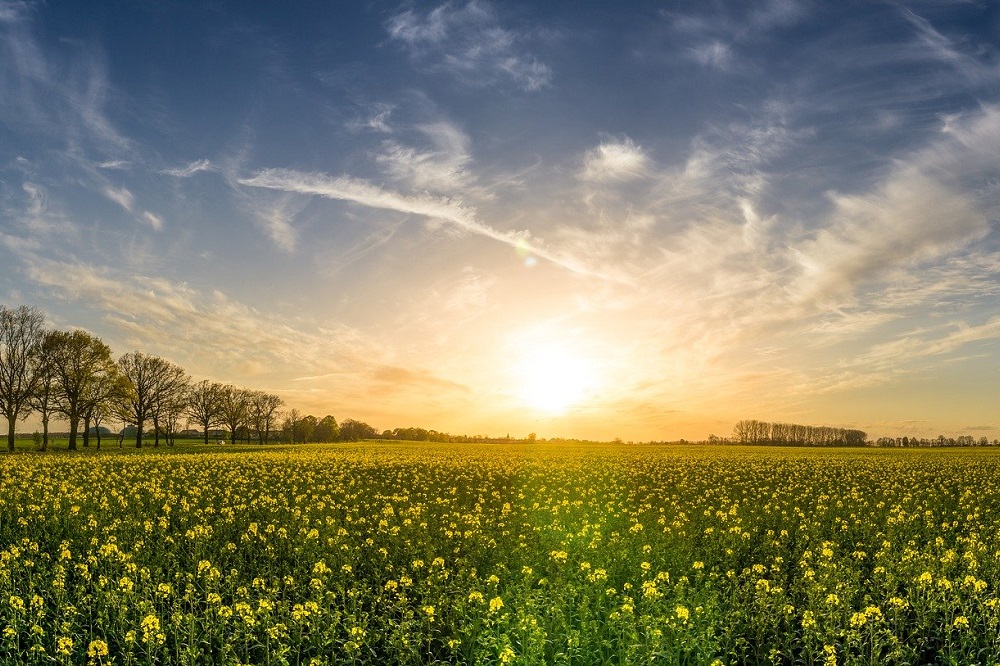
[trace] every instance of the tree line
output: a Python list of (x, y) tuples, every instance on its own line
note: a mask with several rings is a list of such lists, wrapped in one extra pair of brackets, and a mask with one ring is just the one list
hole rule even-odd
[(135, 446), (141, 449), (148, 425), (157, 447), (161, 437), (173, 445), (182, 422), (198, 424), (207, 445), (212, 429), (225, 429), (234, 445), (239, 437), (265, 444), (275, 432), (292, 442), (355, 440), (376, 436), (373, 426), (349, 419), (338, 425), (332, 415), (319, 419), (301, 414), (295, 409), (283, 414), (284, 401), (275, 394), (207, 380), (195, 382), (183, 368), (161, 357), (133, 350), (115, 359), (109, 346), (96, 336), (81, 330), (67, 331), (45, 329), (43, 315), (37, 308), (26, 306), (11, 308), (0, 305), (0, 412), (8, 421), (8, 451), (14, 451), (16, 423), (35, 413), (42, 423), (40, 449), (48, 450), (50, 419), (59, 418), (69, 422), (68, 449), (76, 450), (81, 424), (84, 447), (93, 431), (100, 449), (102, 424), (115, 420), (135, 428)]
[(880, 447), (971, 447), (1000, 446), (1000, 440), (996, 439), (991, 440), (985, 436), (980, 436), (978, 439), (971, 435), (963, 435), (956, 437), (947, 437), (939, 434), (936, 438), (921, 438), (906, 436), (889, 437), (887, 436), (878, 438), (872, 445)]
[(864, 446), (867, 442), (867, 433), (861, 430), (785, 423), (772, 423), (755, 420), (741, 420), (736, 423), (733, 430), (734, 443), (756, 445), (840, 446)]

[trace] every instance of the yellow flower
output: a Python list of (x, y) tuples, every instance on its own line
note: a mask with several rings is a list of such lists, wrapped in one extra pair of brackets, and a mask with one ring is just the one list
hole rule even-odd
[(510, 646), (506, 646), (500, 653), (498, 656), (499, 662), (502, 664), (507, 664), (511, 662), (516, 658), (516, 654)]
[(57, 642), (57, 654), (64, 656), (69, 656), (71, 653), (75, 643), (71, 637), (58, 637)]
[(108, 646), (106, 642), (100, 639), (95, 639), (89, 643), (87, 650), (87, 654), (91, 659), (103, 657), (108, 655)]
[(143, 641), (148, 644), (155, 645), (161, 645), (165, 640), (165, 635), (160, 632), (160, 622), (158, 617), (154, 614), (148, 614), (143, 619), (140, 626), (143, 633)]
[(504, 607), (504, 603), (501, 597), (497, 596), (490, 600), (489, 605), (490, 612), (496, 612)]

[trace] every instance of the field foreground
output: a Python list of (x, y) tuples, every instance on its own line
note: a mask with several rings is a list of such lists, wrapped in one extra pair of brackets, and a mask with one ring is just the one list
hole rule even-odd
[(556, 663), (565, 664), (843, 664), (1000, 664), (1000, 452), (985, 450), (931, 451), (612, 447), (559, 448), (364, 443), (248, 452), (180, 454), (17, 455), (0, 458), (0, 662), (98, 664)]

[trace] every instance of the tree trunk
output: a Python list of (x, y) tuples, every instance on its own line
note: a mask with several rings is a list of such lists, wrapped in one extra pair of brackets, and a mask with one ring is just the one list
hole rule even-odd
[(49, 432), (49, 418), (47, 414), (42, 418), (43, 430), (43, 435), (41, 451), (46, 452), (48, 448)]
[(83, 443), (83, 448), (89, 448), (90, 430), (90, 416), (84, 417)]
[(8, 451), (12, 453), (15, 449), (15, 429), (16, 419), (8, 416)]
[(99, 450), (101, 449), (101, 429), (100, 425), (95, 426), (96, 442), (96, 449)]
[(142, 429), (143, 431), (142, 425), (144, 424), (140, 420), (136, 425), (136, 440), (135, 448), (142, 448)]
[(158, 419), (154, 417), (153, 421), (154, 431), (154, 448), (159, 448), (159, 437), (160, 431), (159, 426)]
[(209, 423), (205, 422), (207, 423), (202, 424), (204, 427), (204, 444), (207, 446), (209, 443)]
[(74, 451), (77, 450), (77, 439), (76, 439), (79, 422), (79, 417), (74, 414), (69, 417), (70, 426), (69, 435), (68, 450)]

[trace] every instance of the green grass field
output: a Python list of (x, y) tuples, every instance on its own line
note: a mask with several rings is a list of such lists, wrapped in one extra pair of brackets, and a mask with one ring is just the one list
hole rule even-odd
[(1000, 450), (832, 450), (675, 447), (549, 447), (391, 443), (206, 451), (200, 446), (136, 450), (106, 445), (106, 451), (0, 456), (0, 662), (98, 664), (384, 664), (388, 663), (577, 664), (989, 664), (1000, 663)]

